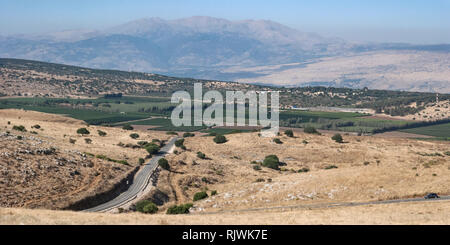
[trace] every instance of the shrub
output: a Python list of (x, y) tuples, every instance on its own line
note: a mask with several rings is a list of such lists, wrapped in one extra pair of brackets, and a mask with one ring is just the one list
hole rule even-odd
[(206, 155), (205, 154), (201, 152), (197, 152), (197, 157), (201, 159), (205, 159), (206, 157)]
[(168, 162), (165, 158), (162, 158), (158, 160), (158, 165), (162, 168), (166, 170), (170, 170), (170, 166)]
[(180, 147), (183, 146), (184, 142), (184, 139), (180, 139), (175, 141), (175, 145), (176, 147)]
[(217, 190), (212, 190), (211, 192), (211, 196), (217, 195)]
[(320, 134), (315, 128), (311, 126), (308, 126), (304, 128), (304, 132), (310, 134), (317, 134), (321, 135)]
[(134, 129), (131, 125), (127, 124), (123, 126), (122, 129), (127, 130), (133, 130)]
[(71, 144), (75, 144), (76, 142), (76, 140), (71, 138), (70, 137), (69, 141)]
[(277, 170), (279, 169), (280, 161), (279, 163), (279, 158), (275, 155), (269, 155), (268, 157), (267, 155), (262, 164), (265, 167), (271, 168)]
[(196, 201), (204, 199), (208, 197), (207, 193), (204, 191), (200, 192), (198, 192), (194, 194), (193, 201)]
[(330, 166), (326, 166), (324, 169), (328, 170), (331, 169), (337, 169), (338, 167), (334, 165), (328, 165)]
[(258, 182), (265, 182), (265, 179), (261, 178), (259, 178), (255, 181)]
[(103, 137), (107, 135), (107, 133), (101, 130), (99, 130), (97, 131), (99, 136)]
[(27, 131), (23, 125), (18, 126), (14, 125), (12, 129), (17, 131), (26, 132)]
[(294, 134), (292, 130), (287, 130), (283, 133), (287, 136), (290, 137), (294, 137)]
[(131, 133), (133, 134), (130, 134), (130, 136), (132, 139), (136, 139), (140, 137), (139, 134), (135, 133)]
[(216, 135), (214, 139), (214, 142), (218, 144), (226, 143), (227, 141), (226, 137), (222, 135)]
[(303, 167), (305, 168), (300, 168), (302, 169), (298, 170), (298, 174), (299, 173), (309, 172), (311, 170), (309, 168)]
[(261, 170), (261, 166), (257, 165), (255, 165), (254, 164), (253, 169), (257, 171)]
[(138, 141), (137, 144), (142, 147), (144, 147), (149, 143), (146, 141)]
[(37, 125), (33, 125), (31, 128), (39, 129), (42, 127), (40, 125), (36, 124)]
[(192, 203), (186, 203), (188, 204), (184, 204), (177, 206), (178, 205), (174, 205), (168, 208), (166, 214), (185, 214), (189, 213), (189, 209), (194, 206), (193, 205)]
[(86, 138), (85, 141), (86, 144), (91, 144), (92, 142), (92, 140), (88, 138)]
[(145, 163), (145, 159), (141, 158), (139, 158), (139, 164), (144, 164)]
[(177, 135), (179, 134), (173, 131), (167, 131), (166, 134), (169, 135)]
[(159, 152), (160, 148), (159, 146), (153, 143), (151, 143), (147, 145), (146, 144), (145, 148), (149, 154), (157, 154)]
[(187, 132), (183, 134), (183, 137), (187, 138), (185, 137), (191, 137), (195, 136), (195, 134)]
[(148, 200), (143, 200), (136, 203), (136, 211), (143, 213), (156, 213), (158, 210), (157, 206), (152, 202)]
[(303, 140), (302, 143), (305, 144), (305, 145), (309, 143), (307, 140)]
[(89, 135), (91, 133), (85, 128), (80, 128), (77, 130), (77, 134), (85, 135)]
[(158, 211), (158, 207), (153, 203), (151, 203), (147, 204), (147, 205), (143, 207), (143, 213), (148, 213), (152, 214), (157, 212)]
[(343, 139), (341, 135), (342, 134), (337, 133), (339, 134), (335, 134), (334, 137), (333, 135), (331, 139), (338, 143), (343, 143)]
[(273, 141), (277, 144), (283, 144), (283, 143), (279, 138), (275, 138)]

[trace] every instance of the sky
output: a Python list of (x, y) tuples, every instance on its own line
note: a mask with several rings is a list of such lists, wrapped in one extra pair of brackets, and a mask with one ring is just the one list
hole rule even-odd
[(256, 19), (265, 19), (275, 21), (303, 31), (316, 32), (322, 35), (343, 38), (350, 41), (373, 42), (405, 42), (421, 44), (444, 43), (450, 43), (450, 0), (311, 0), (307, 1), (302, 0), (200, 0), (93, 0), (0, 0), (0, 35), (25, 34), (50, 32), (73, 29), (101, 29), (121, 24), (137, 19), (151, 17), (159, 17), (165, 19), (175, 19), (193, 16), (209, 16), (223, 18), (231, 20)]

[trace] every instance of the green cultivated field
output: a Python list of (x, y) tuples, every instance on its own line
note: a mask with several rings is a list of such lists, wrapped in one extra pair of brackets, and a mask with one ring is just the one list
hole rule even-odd
[(429, 126), (414, 128), (401, 130), (399, 131), (404, 132), (416, 134), (431, 136), (442, 138), (449, 138), (450, 136), (450, 123), (445, 123), (447, 124), (442, 124)]

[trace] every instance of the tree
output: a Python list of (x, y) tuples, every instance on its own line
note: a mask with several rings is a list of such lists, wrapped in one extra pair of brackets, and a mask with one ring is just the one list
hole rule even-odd
[(343, 139), (341, 135), (342, 134), (337, 133), (339, 134), (334, 134), (336, 135), (332, 136), (332, 140), (333, 140), (338, 143), (343, 143)]
[(205, 154), (201, 152), (197, 152), (197, 157), (201, 159), (206, 159), (206, 155)]
[(136, 139), (140, 137), (139, 134), (135, 133), (131, 133), (133, 134), (130, 134), (130, 136), (132, 139)]
[(162, 168), (166, 170), (170, 170), (170, 166), (168, 162), (165, 158), (162, 158), (158, 160), (158, 165)]
[(159, 152), (160, 148), (159, 146), (153, 143), (151, 143), (147, 145), (146, 146), (145, 148), (149, 154), (157, 154)]
[(294, 134), (292, 130), (287, 130), (284, 132), (286, 136), (290, 137), (294, 137)]
[(180, 139), (175, 141), (175, 146), (178, 147), (182, 147), (184, 143), (184, 139)]
[(131, 125), (127, 124), (123, 126), (122, 129), (127, 130), (133, 130), (134, 129)]
[(99, 130), (97, 131), (99, 136), (103, 137), (107, 135), (107, 133), (101, 130)]
[(280, 161), (279, 163), (279, 158), (275, 155), (268, 155), (270, 156), (266, 156), (262, 164), (265, 167), (271, 168), (277, 170), (279, 169)]
[(88, 135), (91, 133), (85, 128), (79, 128), (77, 131), (78, 134), (84, 135)]
[(187, 132), (183, 134), (183, 137), (186, 137), (184, 138), (189, 137), (194, 137), (195, 135), (195, 134)]
[(279, 138), (275, 138), (273, 141), (277, 144), (282, 144), (283, 143)]
[(308, 126), (304, 128), (304, 132), (310, 134), (320, 134), (315, 128), (311, 126)]
[(216, 135), (214, 139), (214, 142), (218, 144), (226, 143), (227, 141), (226, 137), (223, 135)]

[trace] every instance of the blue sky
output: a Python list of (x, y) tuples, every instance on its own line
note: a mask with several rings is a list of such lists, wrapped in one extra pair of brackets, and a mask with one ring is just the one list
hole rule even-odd
[(450, 43), (450, 0), (318, 0), (314, 1), (286, 0), (268, 1), (258, 0), (167, 0), (163, 1), (139, 0), (0, 0), (0, 34), (36, 33), (72, 29), (99, 29), (146, 17), (160, 17), (166, 19), (174, 19), (192, 16), (210, 16), (224, 18), (232, 20), (253, 19), (269, 19), (303, 31), (312, 31), (327, 36), (336, 36), (355, 41), (360, 41), (430, 43)]

